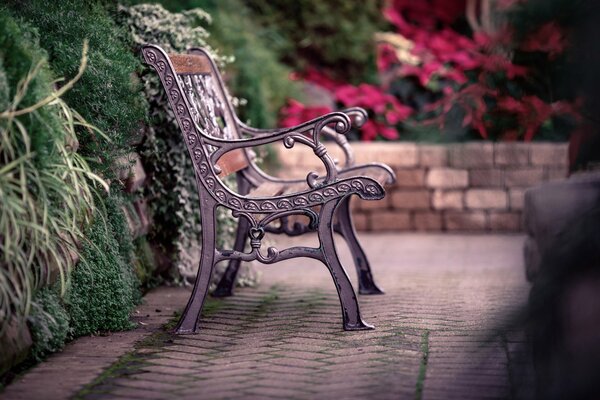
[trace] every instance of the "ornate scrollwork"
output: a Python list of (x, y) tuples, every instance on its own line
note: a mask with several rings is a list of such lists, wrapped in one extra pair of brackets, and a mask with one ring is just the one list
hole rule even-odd
[(365, 177), (338, 180), (335, 165), (318, 138), (324, 128), (334, 123), (335, 130), (342, 133), (350, 129), (351, 120), (345, 113), (333, 113), (314, 122), (301, 125), (302, 129), (290, 131), (283, 135), (268, 134), (253, 141), (257, 145), (281, 139), (286, 147), (291, 148), (298, 142), (310, 146), (325, 164), (327, 175), (322, 181), (315, 172), (307, 175), (307, 182), (311, 190), (304, 193), (291, 194), (268, 199), (251, 199), (238, 195), (225, 186), (216, 176), (214, 157), (218, 158), (226, 152), (242, 146), (239, 142), (213, 141), (210, 136), (219, 136), (225, 139), (235, 139), (234, 127), (228, 125), (224, 115), (226, 96), (210, 75), (177, 75), (170, 65), (167, 56), (158, 47), (148, 46), (142, 51), (146, 62), (155, 68), (169, 96), (169, 101), (181, 128), (185, 142), (198, 173), (198, 180), (211, 195), (221, 204), (235, 211), (242, 211), (260, 214), (273, 214), (290, 211), (295, 207), (302, 207), (302, 212), (336, 198), (354, 193), (365, 199), (377, 199), (384, 196), (383, 188), (372, 179)]

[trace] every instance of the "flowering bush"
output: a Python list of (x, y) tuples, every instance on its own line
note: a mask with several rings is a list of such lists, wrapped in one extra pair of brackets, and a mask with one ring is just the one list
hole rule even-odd
[[(563, 58), (569, 44), (566, 31), (557, 20), (542, 21), (525, 28), (511, 24), (510, 14), (518, 12), (527, 0), (393, 0), (381, 12), (396, 32), (377, 33), (376, 62), (380, 80), (380, 85), (360, 84), (356, 86), (334, 81), (313, 68), (302, 74), (302, 78), (330, 90), (338, 107), (360, 106), (368, 110), (371, 120), (364, 127), (361, 133), (362, 140), (397, 139), (402, 128), (413, 125), (434, 125), (443, 131), (450, 126), (460, 131), (461, 138), (477, 138), (500, 140), (529, 140), (553, 135), (559, 123), (570, 130), (579, 117), (577, 111), (580, 101), (573, 96), (555, 93), (549, 70)], [(306, 107), (295, 101), (282, 110), (283, 123), (297, 122), (307, 116), (315, 117), (326, 109)]]
[[(461, 124), (466, 131), (473, 130), (484, 139), (522, 140), (531, 141), (546, 123), (551, 130), (551, 122), (554, 117), (565, 115), (577, 119), (577, 112), (573, 101), (557, 100), (543, 94), (545, 88), (539, 86), (540, 65), (522, 65), (515, 63), (516, 55), (523, 52), (538, 53), (548, 62), (555, 60), (567, 49), (566, 35), (560, 26), (554, 21), (547, 22), (529, 35), (519, 38), (514, 32), (514, 27), (497, 17), (510, 10), (523, 1), (471, 1), (459, 0), (449, 1), (433, 0), (417, 3), (406, 0), (396, 0), (382, 12), (394, 26), (398, 36), (402, 39), (401, 46), (395, 46), (385, 39), (378, 49), (378, 66), (381, 73), (390, 73), (397, 79), (415, 79), (419, 85), (419, 89), (439, 93), (441, 98), (425, 106), (429, 121), (444, 127), (451, 109), (458, 108), (462, 117)], [(453, 27), (465, 16), (472, 28), (461, 33)], [(481, 21), (476, 18), (477, 3), (480, 7)], [(410, 59), (403, 55), (399, 50), (409, 50)]]
[[(412, 113), (412, 109), (400, 103), (396, 97), (383, 91), (380, 87), (364, 83), (357, 86), (337, 82), (330, 79), (314, 70), (310, 70), (304, 78), (329, 90), (333, 93), (336, 102), (342, 107), (360, 106), (369, 112), (370, 119), (361, 127), (361, 140), (372, 141), (379, 136), (391, 140), (398, 139), (398, 131), (395, 126)], [(292, 126), (332, 111), (328, 106), (308, 107), (295, 100), (290, 100), (282, 110), (281, 124), (285, 127)]]

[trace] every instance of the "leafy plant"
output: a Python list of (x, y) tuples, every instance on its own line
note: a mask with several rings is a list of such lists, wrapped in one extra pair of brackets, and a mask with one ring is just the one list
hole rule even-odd
[(32, 312), (28, 320), (31, 333), (32, 333), (33, 345), (30, 351), (31, 356), (35, 361), (39, 361), (46, 355), (62, 349), (69, 333), (69, 316), (62, 302), (59, 291), (52, 287), (46, 287), (36, 292), (33, 304), (34, 304)]
[(40, 46), (49, 53), (49, 65), (58, 76), (71, 76), (77, 71), (78, 55), (77, 49), (82, 38), (87, 38), (90, 44), (89, 59), (89, 67), (82, 76), (79, 83), (63, 96), (63, 100), (72, 107), (76, 108), (83, 118), (90, 121), (108, 136), (110, 140), (89, 134), (84, 130), (80, 131), (81, 154), (91, 157), (93, 169), (108, 178), (114, 177), (112, 166), (115, 159), (129, 152), (129, 143), (135, 135), (146, 116), (147, 109), (141, 93), (141, 87), (134, 73), (140, 69), (141, 62), (129, 51), (128, 45), (129, 41), (126, 30), (114, 22), (111, 13), (116, 11), (116, 6), (104, 1), (87, 1), (69, 0), (54, 2), (39, 0), (26, 1), (10, 0), (5, 4), (13, 15), (36, 29), (31, 34), (37, 37)]
[(323, 72), (335, 79), (357, 84), (364, 82), (373, 82), (376, 77), (373, 48), (374, 44), (374, 34), (380, 29), (384, 22), (380, 12), (383, 1), (372, 1), (364, 2), (337, 0), (333, 1), (305, 0), (291, 2), (282, 0), (249, 0), (245, 2), (253, 12), (252, 18), (260, 22), (262, 26), (271, 28), (273, 32), (268, 38), (271, 46), (287, 64), (300, 71), (305, 71), (311, 67), (321, 68)]
[(70, 330), (73, 336), (79, 336), (94, 333), (101, 331), (122, 330), (131, 328), (132, 324), (129, 319), (130, 314), (139, 299), (138, 282), (130, 265), (131, 248), (123, 247), (123, 243), (130, 243), (130, 239), (121, 241), (121, 245), (116, 238), (120, 235), (126, 234), (127, 228), (123, 226), (124, 220), (119, 204), (119, 200), (110, 196), (107, 200), (107, 217), (104, 222), (97, 212), (94, 219), (86, 234), (87, 241), (83, 243), (81, 253), (84, 261), (71, 273), (71, 283), (66, 298), (67, 309), (71, 318)]
[[(478, 12), (477, 2), (460, 0), (449, 1), (431, 0), (419, 3), (402, 0), (394, 0), (384, 11), (386, 17), (395, 27), (397, 33), (382, 35), (379, 63), (383, 73), (393, 77), (392, 81), (414, 81), (412, 91), (395, 92), (406, 102), (417, 92), (431, 92), (429, 104), (421, 104), (421, 119), (436, 123), (443, 129), (447, 123), (462, 127), (464, 138), (474, 137), (474, 133), (485, 139), (520, 140), (531, 141), (537, 134), (555, 138), (554, 130), (561, 121), (570, 120), (571, 129), (579, 117), (573, 96), (561, 94), (558, 98), (552, 89), (553, 83), (547, 67), (563, 54), (568, 44), (565, 31), (556, 20), (558, 13), (542, 23), (534, 24), (526, 34), (515, 35), (515, 26), (507, 21), (507, 11), (511, 12), (523, 2), (483, 0)], [(560, 134), (564, 140), (568, 135), (568, 129)], [(459, 23), (467, 19), (468, 29)]]
[[(163, 260), (162, 271), (164, 275), (176, 274), (190, 281), (194, 280), (197, 268), (201, 230), (198, 209), (199, 204), (193, 167), (173, 114), (169, 107), (167, 98), (155, 72), (145, 68), (140, 76), (150, 108), (151, 123), (146, 127), (145, 140), (142, 145), (141, 153), (146, 170), (150, 177), (146, 190), (153, 213), (153, 226), (149, 236), (151, 242), (159, 251)], [(171, 52), (182, 52), (191, 47), (205, 47), (215, 54), (218, 61), (221, 65), (227, 60), (215, 51), (206, 43), (207, 31), (199, 25), (209, 23), (210, 18), (208, 14), (199, 9), (185, 11), (181, 13), (171, 13), (159, 5), (142, 4), (129, 7), (120, 7), (120, 18), (129, 28), (137, 51), (143, 44), (154, 43)], [(232, 243), (234, 226), (231, 219), (219, 214), (218, 221), (220, 244)], [(175, 271), (171, 270), (170, 266), (176, 266)]]
[[(12, 98), (7, 108), (0, 112), (0, 231), (0, 321), (7, 321), (15, 317), (22, 320), (29, 314), (34, 291), (58, 274), (62, 293), (66, 290), (67, 276), (79, 255), (77, 244), (85, 239), (81, 228), (90, 221), (95, 206), (94, 194), (99, 187), (107, 188), (106, 183), (90, 169), (85, 159), (75, 151), (77, 140), (76, 129), (81, 128), (96, 136), (99, 132), (59, 98), (82, 76), (87, 64), (87, 44), (85, 44), (79, 70), (76, 76), (55, 92), (45, 58), (34, 39), (4, 12), (0, 12), (0, 51), (3, 73), (9, 88), (4, 90), (4, 98)], [(28, 65), (29, 72), (24, 78), (17, 75), (24, 65)], [(4, 327), (0, 325), (0, 334)]]

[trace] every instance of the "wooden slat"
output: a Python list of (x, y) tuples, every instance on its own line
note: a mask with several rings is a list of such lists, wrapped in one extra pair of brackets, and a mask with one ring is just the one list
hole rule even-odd
[(239, 148), (226, 153), (218, 160), (217, 164), (221, 170), (220, 176), (223, 177), (231, 174), (247, 167), (248, 165), (248, 161), (245, 155), (243, 150)]
[(211, 74), (212, 72), (211, 65), (207, 58), (199, 55), (181, 54), (168, 54), (169, 57), (174, 67), (176, 73), (181, 74)]

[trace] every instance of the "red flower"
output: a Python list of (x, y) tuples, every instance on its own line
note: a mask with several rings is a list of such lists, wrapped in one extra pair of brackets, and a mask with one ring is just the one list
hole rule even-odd
[(376, 60), (377, 66), (379, 72), (384, 72), (389, 70), (393, 66), (399, 62), (394, 49), (391, 45), (386, 43), (382, 43), (377, 46), (377, 56)]
[(555, 22), (550, 22), (545, 24), (533, 34), (529, 36), (522, 46), (523, 51), (537, 51), (547, 53), (550, 59), (554, 59), (559, 55), (563, 53), (568, 44), (565, 33), (562, 30)]
[(314, 107), (308, 107), (294, 99), (289, 99), (287, 105), (282, 108), (281, 113), (282, 117), (279, 124), (283, 127), (291, 127), (296, 126), (302, 123), (315, 118), (332, 111), (329, 107), (322, 106)]

